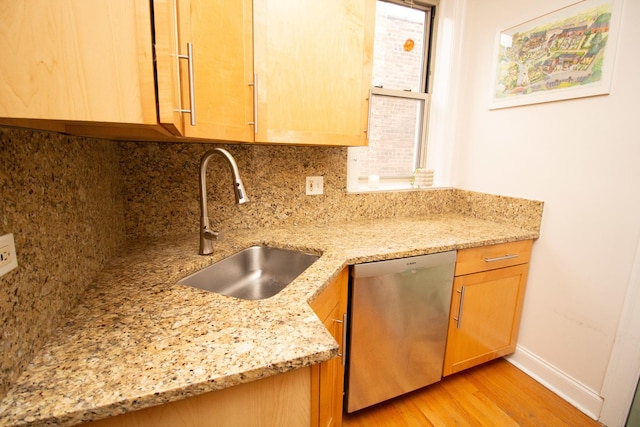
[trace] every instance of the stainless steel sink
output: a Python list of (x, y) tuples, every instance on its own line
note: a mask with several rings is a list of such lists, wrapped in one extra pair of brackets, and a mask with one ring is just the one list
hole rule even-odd
[(275, 295), (283, 289), (319, 258), (319, 256), (296, 251), (263, 246), (252, 246), (192, 274), (182, 279), (177, 283), (221, 294), (247, 300), (258, 300), (268, 298)]

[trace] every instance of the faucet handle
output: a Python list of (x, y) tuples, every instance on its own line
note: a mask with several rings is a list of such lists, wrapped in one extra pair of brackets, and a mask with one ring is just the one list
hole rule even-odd
[(222, 233), (220, 232), (208, 230), (204, 230), (203, 233), (203, 237), (208, 240), (220, 240), (222, 237)]

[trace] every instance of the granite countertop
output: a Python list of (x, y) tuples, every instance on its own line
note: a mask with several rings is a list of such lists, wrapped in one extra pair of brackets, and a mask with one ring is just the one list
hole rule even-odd
[[(417, 255), (538, 237), (538, 231), (454, 214), (417, 218), (371, 220), (329, 225), (229, 231), (223, 240), (214, 243), (214, 256), (198, 256), (198, 235), (134, 243), (102, 272), (0, 403), (0, 426), (50, 425), (66, 426), (119, 414), (229, 387), (328, 360), (337, 354), (337, 344), (308, 305), (346, 265)], [(279, 294), (261, 301), (246, 301), (176, 284), (179, 279), (205, 266), (254, 244), (261, 244), (322, 254), (316, 262)]]

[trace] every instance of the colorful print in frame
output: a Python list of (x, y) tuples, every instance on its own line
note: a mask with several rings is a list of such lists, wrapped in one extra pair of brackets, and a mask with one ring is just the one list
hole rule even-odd
[(499, 32), (498, 37), (495, 70), (491, 87), (491, 109), (599, 95), (608, 94), (610, 89), (615, 50), (622, 5), (622, 0), (586, 0)]

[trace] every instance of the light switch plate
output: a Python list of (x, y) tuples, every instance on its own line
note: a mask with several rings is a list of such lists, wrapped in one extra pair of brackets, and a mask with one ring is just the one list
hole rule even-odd
[(14, 238), (12, 233), (6, 235), (0, 236), (0, 276), (2, 276), (10, 271), (18, 267)]
[(306, 195), (319, 195), (323, 194), (323, 176), (307, 176), (306, 179)]

